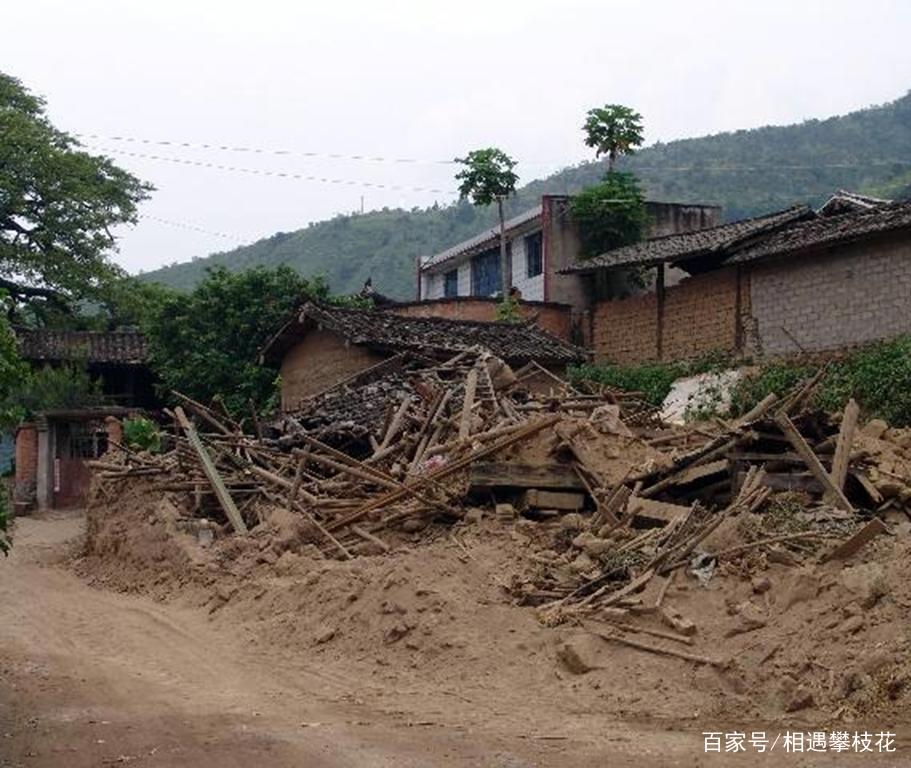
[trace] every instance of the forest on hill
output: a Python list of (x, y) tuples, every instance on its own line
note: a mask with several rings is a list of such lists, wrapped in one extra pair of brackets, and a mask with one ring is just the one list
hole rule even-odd
[[(786, 126), (764, 127), (651, 145), (621, 162), (621, 168), (635, 172), (643, 182), (649, 200), (721, 204), (728, 221), (760, 214), (803, 202), (817, 205), (838, 187), (893, 198), (911, 197), (911, 92), (894, 102), (841, 116)], [(281, 232), (250, 245), (146, 273), (141, 278), (187, 290), (202, 278), (208, 266), (222, 265), (235, 272), (253, 266), (289, 265), (308, 277), (325, 275), (334, 293), (358, 292), (371, 275), (378, 291), (399, 298), (412, 298), (415, 288), (415, 261), (418, 256), (432, 254), (471, 236), (494, 223), (494, 209), (477, 209), (466, 202), (409, 211), (392, 209), (339, 216), (293, 232)], [(574, 193), (599, 181), (605, 170), (604, 162), (591, 162), (568, 168), (522, 186), (508, 205), (511, 214), (533, 207), (544, 193)]]

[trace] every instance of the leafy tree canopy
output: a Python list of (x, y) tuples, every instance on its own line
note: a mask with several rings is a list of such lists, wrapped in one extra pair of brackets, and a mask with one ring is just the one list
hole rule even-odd
[[(8, 322), (5, 311), (0, 311), (0, 427), (9, 427), (15, 425), (21, 417), (21, 406), (12, 395), (27, 378), (29, 373), (28, 365), (21, 359), (16, 341)], [(0, 288), (0, 309), (6, 309), (9, 299)]]
[(517, 163), (503, 151), (494, 147), (472, 151), (464, 158), (456, 158), (456, 162), (463, 164), (463, 168), (454, 176), (459, 183), (459, 192), (462, 199), (469, 198), (475, 205), (486, 206), (498, 200), (505, 198), (514, 193), (518, 177), (513, 170)]
[(110, 160), (81, 151), (75, 139), (53, 127), (45, 115), (44, 101), (27, 90), (17, 79), (0, 72), (0, 205), (0, 285), (8, 291), (18, 309), (25, 305), (38, 316), (48, 303), (62, 307), (74, 300), (92, 297), (101, 285), (121, 272), (107, 258), (115, 244), (112, 227), (137, 221), (137, 203), (147, 198), (152, 188), (113, 164)]
[(25, 369), (19, 379), (6, 393), (0, 404), (0, 410), (7, 418), (5, 426), (11, 427), (26, 419), (32, 419), (38, 412), (56, 409), (74, 409), (103, 405), (105, 400), (100, 381), (90, 376), (84, 363), (70, 363), (59, 366), (45, 366), (35, 370)]
[(608, 172), (600, 184), (587, 188), (573, 198), (571, 204), (572, 214), (579, 227), (583, 258), (591, 258), (609, 250), (634, 243), (641, 239), (647, 220), (644, 194), (638, 181), (632, 173)]
[(306, 299), (328, 300), (328, 287), (323, 279), (307, 280), (288, 266), (272, 269), (261, 267), (234, 274), (222, 267), (209, 270), (205, 279), (189, 294), (175, 294), (166, 298), (151, 321), (144, 326), (151, 346), (152, 365), (166, 388), (178, 391), (206, 403), (218, 395), (230, 411), (238, 415), (247, 413), (250, 399), (260, 408), (267, 407), (275, 391), (276, 371), (258, 364), (258, 353), (267, 341), (287, 319), (292, 309)]
[(626, 106), (613, 104), (607, 104), (602, 107), (589, 109), (583, 128), (586, 135), (585, 144), (596, 150), (596, 158), (606, 154), (609, 160), (609, 169), (613, 169), (614, 164), (618, 156), (630, 154), (643, 143), (642, 115)]

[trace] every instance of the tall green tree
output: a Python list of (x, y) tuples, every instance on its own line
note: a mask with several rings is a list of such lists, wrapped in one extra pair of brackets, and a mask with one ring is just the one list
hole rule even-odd
[(137, 220), (137, 206), (153, 189), (107, 159), (81, 150), (76, 139), (52, 126), (46, 115), (44, 101), (27, 90), (18, 79), (0, 72), (0, 285), (10, 294), (14, 311), (27, 307), (38, 316), (46, 304), (64, 308), (77, 299), (93, 298), (100, 286), (121, 272), (108, 259), (116, 244), (111, 229)]
[(642, 116), (631, 108), (615, 104), (608, 104), (588, 111), (583, 128), (586, 135), (585, 144), (596, 150), (596, 157), (608, 156), (608, 172), (613, 171), (617, 158), (622, 155), (630, 154), (643, 143), (643, 135)]
[(454, 176), (459, 183), (460, 200), (469, 198), (475, 206), (487, 206), (496, 201), (500, 228), (500, 253), (501, 295), (503, 302), (508, 301), (511, 278), (508, 267), (507, 248), (505, 232), (504, 201), (507, 197), (515, 193), (518, 177), (514, 170), (516, 162), (499, 148), (486, 148), (469, 152), (465, 158), (456, 158), (456, 162), (461, 163), (464, 167)]
[(12, 396), (13, 392), (27, 379), (29, 372), (28, 366), (20, 356), (17, 343), (6, 316), (10, 300), (4, 291), (0, 288), (0, 428), (9, 428), (16, 425), (20, 419), (22, 414), (20, 406)]
[(233, 274), (223, 267), (209, 270), (205, 279), (190, 293), (173, 295), (166, 298), (154, 318), (144, 326), (150, 342), (152, 365), (166, 389), (178, 391), (206, 403), (218, 395), (232, 413), (240, 416), (246, 413), (250, 399), (260, 408), (266, 407), (275, 391), (276, 370), (259, 365), (258, 354), (265, 343), (278, 329), (298, 303), (308, 299), (324, 300), (328, 298), (328, 287), (322, 279), (308, 280), (289, 267), (284, 266), (273, 269), (259, 267)]

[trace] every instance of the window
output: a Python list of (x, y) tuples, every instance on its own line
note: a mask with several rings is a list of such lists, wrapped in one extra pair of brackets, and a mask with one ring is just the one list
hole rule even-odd
[(501, 278), (498, 248), (483, 252), (472, 258), (471, 265), (472, 296), (492, 296), (499, 292), (501, 285)]
[(444, 297), (453, 297), (458, 296), (458, 269), (454, 269), (444, 273)]
[(531, 278), (542, 274), (543, 270), (542, 247), (542, 233), (538, 232), (525, 237), (526, 263), (526, 277)]

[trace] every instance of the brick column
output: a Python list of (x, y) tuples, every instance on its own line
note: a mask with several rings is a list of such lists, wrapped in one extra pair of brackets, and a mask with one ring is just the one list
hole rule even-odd
[(34, 505), (36, 498), (36, 484), (38, 465), (38, 433), (35, 423), (22, 423), (16, 432), (15, 455), (15, 475), (13, 491), (13, 499), (15, 511), (24, 511)]

